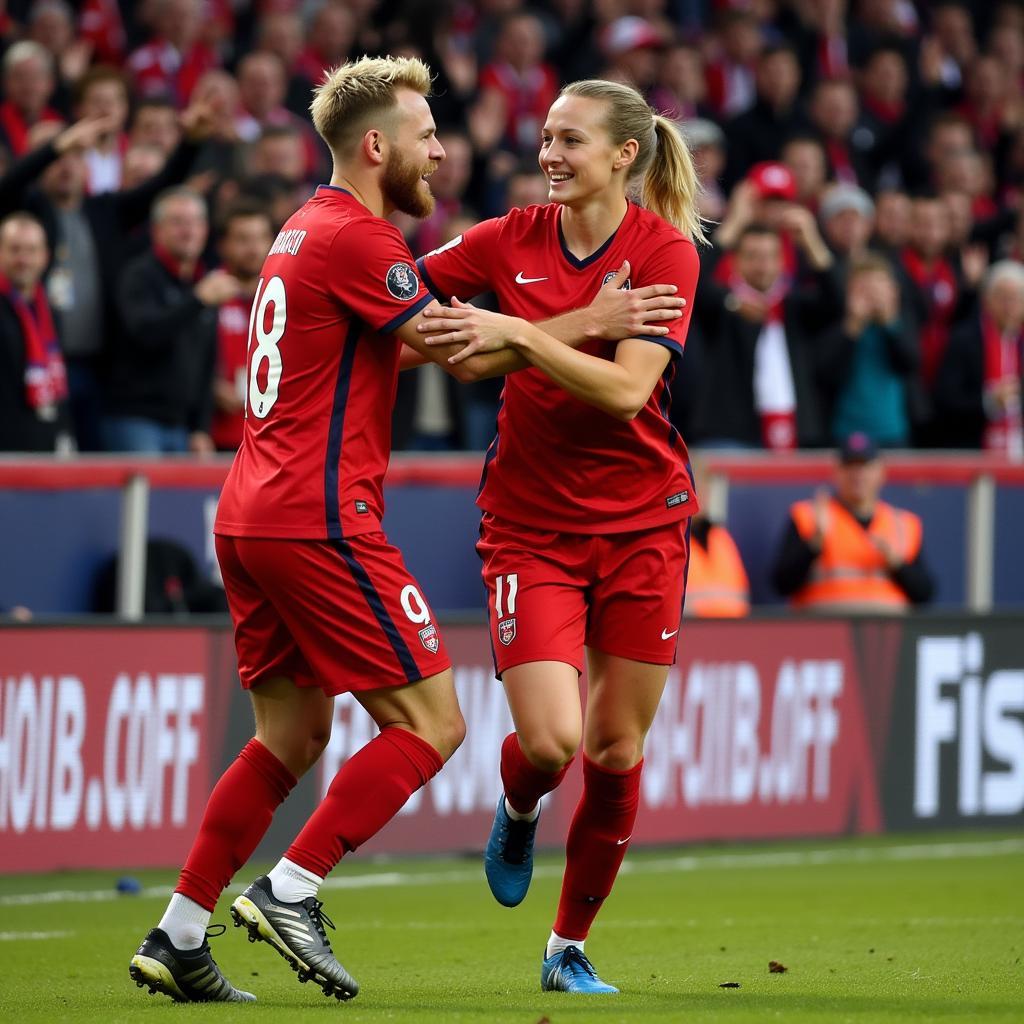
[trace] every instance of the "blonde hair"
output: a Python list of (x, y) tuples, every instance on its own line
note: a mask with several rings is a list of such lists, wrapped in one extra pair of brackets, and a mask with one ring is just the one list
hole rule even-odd
[(638, 153), (629, 171), (628, 181), (641, 178), (640, 198), (643, 205), (667, 221), (694, 242), (708, 243), (696, 205), (701, 189), (687, 144), (673, 121), (653, 111), (641, 95), (630, 86), (608, 81), (591, 79), (572, 83), (561, 90), (561, 96), (575, 96), (607, 102), (608, 110), (605, 126), (613, 145), (621, 145), (631, 138), (638, 142)]
[(410, 89), (424, 96), (430, 95), (431, 74), (427, 65), (417, 58), (364, 56), (358, 60), (343, 64), (327, 72), (323, 81), (314, 91), (314, 98), (310, 106), (314, 126), (334, 154), (349, 156), (354, 145), (369, 127), (366, 123), (370, 117), (390, 116), (397, 104), (396, 93), (399, 88)]

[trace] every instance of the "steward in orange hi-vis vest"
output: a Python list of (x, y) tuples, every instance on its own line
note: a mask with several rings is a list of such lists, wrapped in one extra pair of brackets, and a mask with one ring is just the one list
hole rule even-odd
[(685, 610), (686, 615), (698, 617), (745, 617), (750, 611), (749, 582), (740, 554), (730, 534), (724, 526), (697, 519), (692, 526)]
[[(829, 502), (821, 552), (812, 566), (808, 581), (790, 599), (795, 607), (837, 610), (901, 610), (909, 607), (910, 601), (904, 590), (893, 580), (882, 551), (872, 538), (877, 538), (904, 563), (913, 562), (921, 547), (922, 530), (920, 518), (879, 500), (869, 526), (864, 527), (843, 504), (834, 498)], [(814, 503), (808, 500), (795, 503), (791, 511), (799, 533), (806, 540), (810, 540), (817, 531)]]
[(835, 469), (833, 493), (820, 489), (811, 500), (800, 501), (791, 506), (789, 523), (778, 552), (772, 574), (773, 585), (795, 608), (834, 613), (859, 612), (900, 613), (910, 606), (929, 602), (934, 592), (934, 581), (924, 559), (921, 521), (915, 514), (896, 508), (878, 499), (886, 474), (876, 445), (866, 433), (853, 433), (841, 444)]

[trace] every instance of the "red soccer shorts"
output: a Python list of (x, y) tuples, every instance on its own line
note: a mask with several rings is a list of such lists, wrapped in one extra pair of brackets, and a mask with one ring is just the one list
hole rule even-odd
[(216, 549), (233, 623), (240, 679), (246, 690), (273, 676), (288, 676), (300, 687), (319, 686), (329, 697), (343, 692), (393, 687), (435, 675), (450, 667), (450, 661), (423, 594), (404, 564), (399, 550), (388, 543), (383, 533), (376, 532), (336, 541), (287, 540), (216, 536)]
[(665, 666), (674, 663), (684, 593), (689, 540), (688, 519), (640, 532), (592, 535), (543, 531), (484, 513), (477, 550), (483, 560), (483, 576), (488, 595), (488, 618), (497, 673), (527, 662), (546, 660), (565, 662), (582, 671), (584, 645), (618, 657)]

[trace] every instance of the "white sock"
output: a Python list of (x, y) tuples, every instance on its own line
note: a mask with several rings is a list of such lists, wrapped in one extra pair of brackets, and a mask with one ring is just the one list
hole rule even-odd
[(324, 879), (283, 857), (268, 874), (274, 896), (279, 900), (289, 903), (295, 903), (317, 895)]
[(546, 947), (545, 956), (545, 960), (558, 953), (570, 946), (574, 946), (583, 952), (584, 948), (584, 940), (579, 940), (564, 938), (552, 930)]
[(191, 899), (179, 893), (174, 893), (158, 925), (168, 936), (172, 944), (179, 950), (197, 949), (202, 945), (211, 916), (210, 912)]
[(534, 821), (538, 818), (540, 811), (540, 802), (530, 811), (524, 814), (517, 811), (513, 808), (506, 797), (505, 802), (505, 810), (510, 819), (516, 821)]

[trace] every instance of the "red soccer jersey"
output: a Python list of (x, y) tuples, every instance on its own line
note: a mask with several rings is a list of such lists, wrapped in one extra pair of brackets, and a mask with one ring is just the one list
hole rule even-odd
[[(560, 204), (515, 209), (502, 218), (485, 222), (418, 261), (425, 281), (439, 298), (474, 295), (493, 289), (503, 312), (537, 322), (590, 303), (606, 280), (627, 258), (631, 266), (630, 287), (674, 283), (688, 304), (668, 335), (644, 339), (669, 348), (674, 357), (637, 418), (625, 423), (573, 397), (534, 367), (509, 375), (504, 385), (496, 438), (488, 449), (478, 505), (502, 517), (544, 529), (582, 533), (623, 532), (650, 528), (692, 515), (698, 508), (687, 452), (679, 433), (668, 421), (669, 386), (688, 331), (700, 263), (694, 245), (665, 221), (633, 203), (614, 235), (585, 260), (576, 259), (566, 247), (560, 226)], [(613, 360), (617, 342), (593, 341), (581, 346), (581, 351)]]
[(264, 264), (249, 320), (248, 397), (244, 438), (222, 491), (214, 532), (237, 536), (306, 539), (340, 538), (378, 530), (383, 512), (382, 484), (390, 452), (390, 417), (396, 391), (400, 343), (391, 333), (432, 300), (417, 277), (411, 255), (397, 227), (372, 214), (345, 189), (321, 185), (314, 196), (284, 224)]

